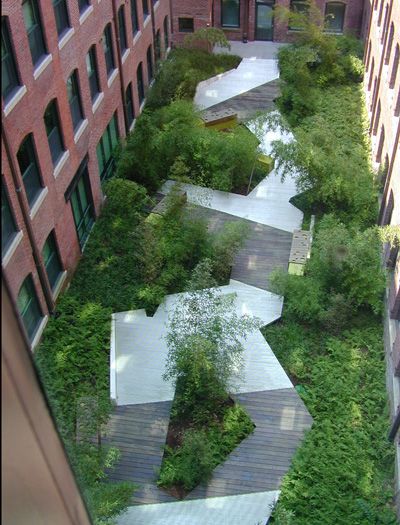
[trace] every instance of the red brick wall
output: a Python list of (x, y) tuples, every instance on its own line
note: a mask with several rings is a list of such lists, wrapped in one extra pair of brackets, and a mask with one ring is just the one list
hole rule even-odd
[[(9, 26), (21, 83), (26, 86), (27, 92), (7, 116), (3, 111), (3, 125), (8, 137), (12, 156), (16, 160), (16, 154), (23, 140), (29, 133), (33, 133), (34, 141), (43, 184), (48, 189), (48, 193), (31, 222), (36, 242), (40, 252), (50, 231), (54, 229), (63, 266), (72, 275), (81, 255), (70, 203), (66, 203), (64, 194), (83, 159), (88, 155), (88, 169), (96, 216), (100, 211), (103, 199), (97, 164), (96, 147), (113, 114), (117, 112), (120, 137), (125, 137), (125, 129), (121, 88), (121, 71), (108, 87), (104, 55), (101, 40), (105, 26), (113, 20), (112, 2), (107, 0), (91, 0), (93, 10), (83, 22), (79, 21), (78, 1), (67, 0), (70, 22), (75, 32), (60, 51), (51, 0), (40, 0), (39, 2), (47, 49), (52, 55), (52, 61), (35, 81), (33, 74), (33, 66), (24, 24), (20, 0), (3, 0), (2, 5), (2, 15), (9, 17)], [(124, 91), (131, 81), (133, 86), (135, 116), (140, 113), (137, 89), (136, 70), (139, 63), (143, 62), (143, 80), (147, 86), (147, 69), (146, 52), (151, 43), (154, 52), (153, 33), (151, 16), (144, 25), (141, 0), (137, 0), (138, 19), (140, 30), (133, 42), (130, 8), (130, 0), (116, 0), (116, 8), (125, 3), (126, 34), (130, 51), (122, 66), (123, 86)], [(15, 299), (20, 287), (27, 274), (32, 273), (39, 298), (45, 314), (47, 312), (27, 235), (24, 230), (22, 239), (9, 262), (3, 268), (11, 287)], [(65, 147), (69, 152), (69, 157), (59, 174), (55, 177), (43, 120), (43, 115), (48, 103), (56, 97)], [(65, 84), (70, 75), (77, 68), (84, 116), (88, 121), (87, 127), (75, 145), (72, 123)], [(96, 45), (100, 89), (105, 95), (97, 110), (93, 112), (85, 60), (86, 54), (92, 45)], [(19, 227), (22, 228), (22, 218), (9, 166), (2, 146), (3, 173), (10, 199)], [(154, 6), (155, 30), (160, 29), (162, 49), (164, 53), (164, 18), (170, 15), (169, 0), (158, 0)], [(112, 22), (115, 67), (118, 67), (115, 27)]]

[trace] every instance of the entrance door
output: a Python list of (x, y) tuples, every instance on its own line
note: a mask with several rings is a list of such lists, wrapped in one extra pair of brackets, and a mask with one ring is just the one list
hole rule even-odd
[(273, 38), (273, 14), (274, 0), (256, 0), (256, 34), (255, 36), (256, 40), (262, 40), (271, 41)]

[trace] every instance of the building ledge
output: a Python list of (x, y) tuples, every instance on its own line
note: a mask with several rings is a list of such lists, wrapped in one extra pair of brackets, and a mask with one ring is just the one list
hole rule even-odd
[(15, 234), (14, 238), (3, 257), (2, 258), (2, 268), (4, 269), (8, 263), (11, 259), (21, 241), (23, 234), (22, 229)]
[(66, 150), (61, 157), (55, 166), (53, 174), (55, 178), (58, 176), (61, 171), (63, 167), (66, 163), (69, 157), (69, 150)]
[(71, 38), (73, 35), (75, 31), (74, 28), (69, 28), (67, 32), (66, 31), (58, 43), (58, 47), (60, 51), (61, 50)]
[(110, 76), (108, 77), (107, 84), (109, 88), (110, 88), (113, 82), (117, 76), (118, 74), (118, 68), (115, 68), (112, 72)]
[(85, 119), (83, 120), (82, 120), (74, 135), (74, 140), (75, 144), (77, 143), (80, 138), (87, 127), (88, 125), (88, 121), (89, 120)]
[(124, 52), (121, 58), (122, 63), (124, 63), (129, 55), (130, 53), (130, 48), (127, 48)]
[(84, 22), (93, 11), (94, 10), (93, 5), (89, 5), (85, 10), (80, 16), (79, 21), (79, 22), (81, 26)]
[(102, 92), (100, 92), (97, 96), (93, 103), (92, 108), (93, 114), (97, 110), (101, 103), (104, 98), (104, 93)]
[(134, 46), (140, 37), (142, 33), (140, 30), (136, 33), (136, 34), (133, 39), (133, 44)]
[(55, 287), (53, 291), (53, 296), (54, 300), (56, 300), (64, 284), (67, 277), (67, 269), (60, 274), (60, 275), (56, 283)]
[(31, 209), (29, 215), (31, 220), (33, 220), (39, 209), (45, 198), (48, 193), (48, 188), (44, 187), (39, 194), (34, 203), (34, 204)]
[(34, 79), (36, 80), (52, 61), (52, 56), (53, 55), (49, 54), (45, 56), (44, 57), (40, 63), (38, 64), (33, 73)]
[(40, 340), (49, 318), (47, 314), (46, 316), (44, 316), (35, 334), (35, 336), (31, 344), (31, 351), (33, 352), (35, 348), (38, 344)]
[(143, 28), (145, 28), (149, 23), (151, 19), (150, 15), (148, 14), (144, 20)]
[(13, 109), (23, 97), (27, 91), (27, 89), (25, 85), (21, 85), (13, 95), (11, 99), (5, 105), (3, 110), (6, 117)]

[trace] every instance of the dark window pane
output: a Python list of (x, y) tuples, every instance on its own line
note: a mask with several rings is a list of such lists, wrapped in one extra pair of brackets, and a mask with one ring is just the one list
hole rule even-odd
[(11, 209), (7, 196), (5, 189), (2, 184), (2, 211), (1, 215), (2, 223), (2, 256), (4, 255), (18, 231), (15, 222)]
[(148, 83), (150, 84), (153, 78), (153, 64), (152, 51), (151, 44), (148, 48), (147, 53), (147, 65), (148, 79)]
[(25, 327), (29, 340), (32, 341), (43, 316), (42, 315), (33, 282), (32, 277), (28, 276), (25, 280), (20, 289), (17, 300), (18, 309)]
[(143, 9), (143, 13), (145, 19), (149, 14), (148, 0), (142, 0)]
[(59, 278), (62, 273), (62, 268), (55, 241), (54, 234), (50, 233), (43, 247), (42, 254), (47, 274), (51, 288), (54, 291)]
[(67, 81), (67, 92), (74, 130), (76, 130), (80, 123), (83, 119), (83, 115), (80, 96), (77, 74), (75, 70)]
[(155, 38), (155, 57), (157, 63), (160, 60), (161, 56), (161, 41), (160, 30), (157, 30)]
[(115, 161), (113, 155), (114, 150), (118, 143), (118, 138), (117, 117), (114, 115), (104, 132), (96, 148), (96, 152), (100, 177), (102, 182), (107, 179), (113, 174), (115, 167)]
[(93, 207), (90, 196), (89, 189), (89, 178), (86, 166), (82, 171), (78, 182), (75, 189), (70, 197), (74, 220), (81, 249), (83, 247), (88, 237), (94, 222), (93, 211)]
[(15, 61), (6, 17), (2, 17), (2, 26), (1, 30), (2, 34), (1, 50), (2, 66), (2, 95), (4, 99), (7, 99), (19, 85), (19, 81)]
[(40, 18), (37, 3), (33, 0), (25, 0), (22, 5), (23, 9), (24, 22), (27, 32), (32, 59), (34, 66), (38, 63), (42, 56), (46, 54), (46, 50), (45, 46)]
[(95, 48), (93, 45), (86, 56), (86, 65), (89, 82), (92, 102), (95, 99), (99, 92), (99, 86), (97, 70), (97, 65), (95, 53)]
[(103, 41), (103, 48), (105, 56), (106, 66), (108, 76), (114, 69), (114, 60), (112, 43), (112, 39), (111, 24), (108, 24), (104, 30)]
[(33, 143), (32, 134), (30, 134), (21, 145), (17, 154), (17, 158), (24, 185), (25, 190), (30, 207), (33, 205), (38, 195), (42, 189), (36, 157)]
[(240, 17), (239, 12), (240, 8), (240, 4), (239, 0), (222, 0), (222, 27), (239, 27), (240, 23)]
[[(308, 7), (304, 0), (292, 0), (291, 5), (291, 11), (294, 13), (306, 15), (308, 14)], [(290, 24), (289, 29), (293, 30), (300, 29), (302, 28), (293, 21)]]
[(343, 32), (344, 20), (345, 9), (345, 5), (341, 3), (328, 3), (325, 10), (326, 28), (327, 32), (336, 32), (340, 33)]
[(124, 7), (123, 6), (119, 9), (118, 14), (119, 35), (120, 39), (120, 46), (121, 52), (124, 52), (127, 48), (127, 41), (125, 25)]
[(132, 83), (130, 83), (127, 88), (126, 91), (125, 95), (126, 99), (126, 111), (128, 128), (132, 125), (134, 118), (134, 109), (132, 91)]
[(139, 103), (141, 104), (143, 101), (145, 97), (143, 78), (142, 63), (140, 63), (137, 69), (137, 81), (138, 91)]
[(82, 13), (88, 8), (90, 4), (88, 0), (78, 0), (79, 9), (80, 13)]
[(193, 18), (179, 18), (178, 21), (179, 28), (179, 32), (193, 32), (194, 30), (194, 25)]
[(137, 11), (136, 0), (131, 0), (131, 13), (132, 25), (133, 35), (134, 35), (138, 32), (139, 28), (138, 23)]
[(53, 164), (55, 166), (62, 155), (64, 151), (57, 109), (55, 100), (48, 105), (44, 115), (44, 119), (49, 145), (50, 150), (52, 158)]
[(167, 15), (164, 19), (164, 38), (165, 50), (167, 50), (169, 46), (169, 34), (168, 21), (168, 17)]
[(66, 2), (66, 0), (53, 0), (53, 5), (56, 22), (58, 36), (60, 37), (70, 26), (68, 12)]

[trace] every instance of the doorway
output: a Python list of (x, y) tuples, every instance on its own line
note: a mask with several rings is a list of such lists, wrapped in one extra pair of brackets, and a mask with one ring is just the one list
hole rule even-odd
[(273, 16), (274, 0), (256, 0), (256, 21), (255, 40), (273, 41)]

